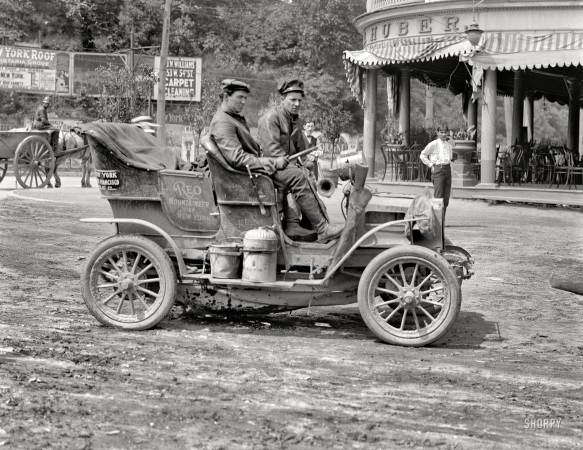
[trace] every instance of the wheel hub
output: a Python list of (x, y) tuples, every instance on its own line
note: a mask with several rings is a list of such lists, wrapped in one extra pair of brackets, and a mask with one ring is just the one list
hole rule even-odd
[(133, 290), (135, 286), (136, 282), (136, 281), (132, 275), (128, 274), (123, 274), (119, 281), (119, 286), (122, 290), (126, 291)]
[(415, 307), (419, 305), (421, 301), (421, 297), (419, 293), (418, 289), (408, 287), (404, 287), (399, 292), (399, 296), (400, 304), (404, 307), (410, 308)]

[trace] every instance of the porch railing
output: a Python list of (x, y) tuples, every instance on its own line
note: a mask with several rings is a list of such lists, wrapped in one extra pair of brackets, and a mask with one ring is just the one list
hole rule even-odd
[(371, 12), (388, 7), (396, 7), (408, 4), (419, 3), (425, 3), (425, 0), (367, 0), (367, 12)]

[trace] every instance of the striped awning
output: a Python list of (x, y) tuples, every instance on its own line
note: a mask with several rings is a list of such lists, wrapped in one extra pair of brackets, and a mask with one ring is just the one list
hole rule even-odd
[(477, 47), (478, 51), (467, 54), (461, 54), (460, 59), (470, 64), (479, 66), (484, 69), (499, 70), (538, 69), (552, 67), (560, 67), (583, 64), (583, 32), (559, 32), (543, 34), (506, 33), (488, 33), (483, 45)]
[(463, 34), (433, 37), (400, 38), (369, 44), (362, 51), (345, 51), (343, 55), (345, 70), (352, 93), (362, 105), (364, 101), (364, 69), (375, 69), (390, 65), (431, 60), (458, 55), (461, 60), (485, 69), (509, 70), (514, 69), (559, 67), (583, 64), (583, 32), (556, 32), (543, 34), (501, 33), (484, 33), (478, 45), (474, 49)]
[(343, 56), (346, 74), (352, 93), (362, 105), (365, 101), (364, 94), (365, 74), (363, 68), (370, 69), (380, 68), (388, 65), (405, 63), (415, 61), (433, 60), (451, 56), (456, 56), (462, 53), (469, 53), (472, 48), (465, 35), (458, 34), (436, 37), (425, 37), (397, 38), (367, 45), (363, 51), (345, 51)]

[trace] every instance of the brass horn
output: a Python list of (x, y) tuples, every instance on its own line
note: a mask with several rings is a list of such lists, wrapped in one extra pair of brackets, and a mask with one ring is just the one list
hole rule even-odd
[(318, 181), (317, 186), (317, 190), (318, 194), (324, 197), (329, 198), (332, 196), (336, 188), (334, 182), (330, 179), (326, 178), (322, 178)]

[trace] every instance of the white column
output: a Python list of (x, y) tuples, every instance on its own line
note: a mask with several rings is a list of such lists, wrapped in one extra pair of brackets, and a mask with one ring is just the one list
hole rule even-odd
[(370, 178), (375, 178), (375, 159), (376, 137), (376, 117), (377, 95), (377, 69), (368, 69), (366, 73), (366, 92), (364, 118), (363, 141), (363, 150), (366, 161), (369, 167), (368, 176)]
[(404, 143), (409, 146), (410, 142), (410, 69), (408, 66), (404, 66), (400, 69), (401, 77), (399, 103), (399, 131), (404, 134)]
[(431, 128), (434, 123), (434, 96), (437, 90), (437, 87), (433, 86), (426, 85), (426, 103), (425, 124), (426, 128)]
[(527, 139), (530, 143), (534, 138), (534, 128), (533, 130), (534, 122), (534, 98), (532, 93), (528, 93), (524, 101), (524, 110), (525, 120), (527, 124)]
[(504, 100), (504, 117), (506, 136), (506, 147), (512, 145), (512, 127), (513, 101), (512, 97), (504, 97), (503, 102)]
[(495, 181), (496, 136), (496, 125), (497, 113), (496, 109), (497, 89), (497, 74), (496, 70), (486, 70), (484, 73), (483, 92), (482, 111), (481, 139), (481, 179), (480, 186), (490, 185), (494, 185)]

